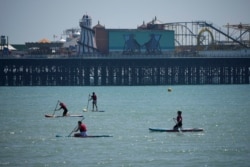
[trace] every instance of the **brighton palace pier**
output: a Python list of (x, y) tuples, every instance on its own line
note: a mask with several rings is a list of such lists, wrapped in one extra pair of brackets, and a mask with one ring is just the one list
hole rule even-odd
[[(99, 23), (92, 28), (90, 16), (84, 15), (80, 21), (80, 34), (75, 36), (76, 40), (75, 51), (74, 55), (68, 49), (68, 54), (57, 54), (60, 50), (61, 45), (57, 47), (56, 53), (48, 53), (55, 45), (47, 43), (45, 48), (45, 44), (26, 43), (26, 46), (39, 48), (44, 52), (47, 47), (46, 55), (37, 55), (41, 50), (36, 50), (36, 53), (29, 52), (25, 55), (19, 56), (18, 58), (12, 55), (1, 55), (0, 62), (0, 86), (112, 86), (156, 85), (185, 85), (208, 84), (250, 84), (250, 61), (249, 38), (249, 26), (238, 27), (244, 35), (238, 35), (243, 39), (237, 38), (233, 38), (211, 24), (204, 22), (162, 23), (155, 18), (149, 23), (144, 23), (136, 29), (107, 29)], [(217, 41), (218, 34), (224, 37), (225, 41)], [(227, 25), (228, 30), (235, 25)], [(247, 39), (242, 38), (248, 33)]]

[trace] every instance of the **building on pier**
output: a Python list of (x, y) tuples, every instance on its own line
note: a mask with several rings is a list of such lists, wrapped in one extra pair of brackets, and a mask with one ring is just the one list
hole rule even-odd
[(148, 23), (141, 26), (137, 27), (137, 29), (107, 29), (99, 23), (93, 27), (95, 33), (95, 37), (98, 50), (101, 54), (107, 54), (111, 53), (122, 54), (130, 54), (128, 55), (137, 54), (160, 54), (168, 52), (174, 51), (175, 47), (174, 40), (174, 30), (165, 30), (160, 21), (159, 22), (156, 17), (152, 21)]
[(173, 51), (175, 49), (174, 38), (174, 30), (165, 30), (160, 21), (158, 21), (156, 17), (143, 28), (140, 26), (136, 29), (106, 29), (105, 26), (101, 25), (100, 22), (92, 28), (92, 20), (90, 15), (84, 15), (80, 21), (81, 33), (80, 38), (78, 42), (78, 54), (81, 56), (85, 54), (93, 53), (106, 54), (141, 54), (161, 54), (165, 52)]

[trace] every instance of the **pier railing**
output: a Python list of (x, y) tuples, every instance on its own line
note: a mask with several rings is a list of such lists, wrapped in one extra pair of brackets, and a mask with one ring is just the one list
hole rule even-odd
[(10, 55), (0, 56), (0, 59), (158, 59), (156, 58), (162, 59), (167, 58), (165, 59), (172, 58), (223, 58), (238, 58), (249, 57), (250, 59), (250, 49), (243, 49), (241, 50), (218, 51), (206, 51), (186, 52), (170, 52), (163, 54), (130, 54), (132, 55), (126, 54), (115, 53), (109, 54), (99, 54), (91, 53), (93, 54), (75, 55), (60, 54), (40, 55)]

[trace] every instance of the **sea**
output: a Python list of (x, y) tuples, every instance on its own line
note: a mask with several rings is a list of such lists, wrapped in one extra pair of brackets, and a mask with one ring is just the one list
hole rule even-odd
[[(249, 128), (250, 114), (250, 85), (167, 85), (163, 86), (84, 86), (74, 87), (68, 86), (62, 87), (56, 86), (48, 87), (0, 87), (0, 123), (1, 127), (0, 140), (0, 166), (7, 167), (23, 166), (28, 167), (63, 167), (76, 166), (99, 167), (184, 167), (223, 167), (227, 166), (242, 167), (248, 167), (250, 162), (250, 132)], [(96, 138), (80, 138), (68, 137), (76, 126), (78, 121), (82, 119), (78, 117), (45, 118), (44, 114), (62, 115), (63, 110), (55, 111), (59, 100), (67, 105), (70, 114), (84, 114), (83, 122), (87, 125), (88, 135), (110, 135), (114, 137)], [(150, 132), (148, 128), (172, 128), (175, 123), (173, 118), (177, 116), (177, 110), (182, 111), (183, 121), (183, 128), (203, 128), (204, 132), (179, 132), (175, 133), (159, 132)], [(98, 98), (98, 108), (106, 112), (92, 112), (92, 103), (87, 100), (92, 91), (96, 93)], [(83, 109), (89, 109), (85, 113)]]

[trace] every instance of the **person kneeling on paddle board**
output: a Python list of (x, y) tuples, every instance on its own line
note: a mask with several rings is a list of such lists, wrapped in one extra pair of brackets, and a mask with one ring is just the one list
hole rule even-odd
[(178, 130), (180, 127), (182, 130), (182, 119), (183, 121), (181, 113), (182, 115), (182, 112), (181, 111), (177, 111), (177, 118), (174, 118), (175, 121), (176, 119), (176, 124), (173, 128), (174, 130)]
[(63, 109), (64, 110), (63, 115), (63, 116), (67, 116), (68, 109), (67, 108), (65, 104), (61, 102), (60, 102), (59, 106), (60, 104), (60, 108), (57, 110)]
[(80, 133), (78, 133), (74, 134), (74, 137), (86, 137), (87, 135), (87, 128), (85, 124), (84, 124), (80, 121), (78, 121), (78, 127), (75, 131), (76, 133), (79, 129)]

